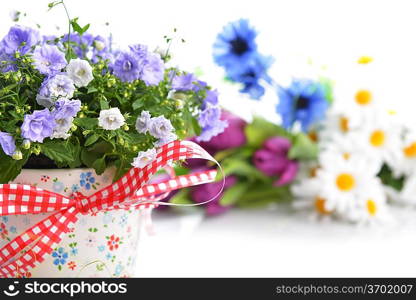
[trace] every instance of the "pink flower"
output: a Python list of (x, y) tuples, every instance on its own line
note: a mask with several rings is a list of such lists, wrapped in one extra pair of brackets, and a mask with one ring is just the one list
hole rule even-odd
[(254, 152), (253, 161), (255, 167), (268, 176), (279, 176), (278, 180), (275, 181), (274, 185), (281, 186), (292, 182), (296, 176), (298, 169), (298, 163), (294, 160), (288, 159), (288, 153), (291, 147), (291, 143), (288, 139), (281, 137), (273, 137), (265, 141), (262, 148)]

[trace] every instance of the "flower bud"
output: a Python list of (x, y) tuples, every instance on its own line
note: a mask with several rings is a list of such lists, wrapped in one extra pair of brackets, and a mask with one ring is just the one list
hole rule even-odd
[(26, 139), (25, 139), (22, 144), (22, 147), (27, 150), (30, 149), (31, 145), (31, 144), (30, 140)]
[(41, 151), (40, 147), (37, 145), (32, 149), (32, 153), (36, 154), (34, 155), (39, 155)]
[(72, 124), (71, 129), (72, 132), (74, 132), (79, 128), (74, 124)]
[(17, 150), (13, 153), (12, 158), (15, 160), (21, 160), (23, 157), (23, 155), (21, 151), (19, 150)]
[(124, 123), (123, 128), (124, 131), (128, 131), (129, 129), (129, 127), (126, 123), (125, 125)]

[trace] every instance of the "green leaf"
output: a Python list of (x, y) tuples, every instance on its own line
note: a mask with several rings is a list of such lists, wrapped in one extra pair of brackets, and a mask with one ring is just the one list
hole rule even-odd
[(225, 176), (232, 175), (236, 175), (243, 176), (249, 179), (250, 180), (259, 180), (265, 182), (269, 182), (270, 178), (266, 176), (258, 170), (252, 165), (248, 162), (243, 160), (229, 158), (229, 159), (224, 160), (223, 165), (223, 169)]
[(98, 91), (98, 89), (94, 87), (89, 87), (87, 91), (87, 95), (88, 94), (94, 93)]
[(277, 203), (286, 202), (292, 200), (292, 195), (291, 195), (289, 186), (276, 187), (269, 184), (265, 184), (253, 183), (240, 197), (236, 203), (237, 207), (252, 208), (265, 206), (271, 203)]
[(22, 168), (27, 161), (29, 157), (29, 152), (24, 152), (23, 155), (23, 159), (19, 160), (15, 160), (11, 158), (11, 157), (4, 154), (4, 153), (0, 154), (0, 183), (5, 184), (15, 179), (20, 173)]
[(141, 108), (142, 106), (143, 108), (144, 103), (142, 99), (139, 99), (135, 101), (132, 104), (132, 106), (133, 110), (137, 110)]
[(383, 184), (391, 187), (397, 191), (401, 191), (403, 189), (405, 177), (403, 176), (398, 177), (394, 177), (393, 173), (391, 169), (388, 165), (384, 164), (383, 165), (380, 171), (377, 176), (380, 178)]
[(191, 199), (189, 197), (189, 191), (185, 189), (181, 190), (172, 197), (169, 201), (170, 203), (179, 204), (191, 204), (193, 203)]
[(311, 140), (308, 136), (302, 133), (298, 133), (293, 139), (292, 142), (292, 146), (290, 150), (289, 149), (288, 157), (291, 159), (314, 159), (317, 157), (318, 151), (318, 147), (316, 143)]
[(280, 136), (287, 137), (290, 135), (283, 128), (276, 125), (264, 119), (255, 116), (252, 123), (247, 125), (245, 129), (245, 133), (247, 138), (247, 144), (252, 147), (257, 148), (261, 147), (265, 140), (271, 137), (276, 136)]
[(245, 183), (238, 183), (233, 186), (229, 188), (223, 193), (223, 197), (219, 200), (219, 203), (224, 206), (227, 206), (235, 204), (242, 195), (247, 191), (248, 185)]
[(105, 157), (103, 157), (96, 160), (95, 161), (92, 166), (95, 170), (98, 176), (99, 175), (103, 174), (106, 169), (106, 162)]
[(75, 151), (74, 150), (74, 145), (68, 141), (62, 142), (58, 142), (50, 140), (51, 141), (47, 141), (40, 145), (41, 151), (42, 153), (51, 159), (56, 163), (61, 166), (67, 166), (72, 161), (76, 159), (74, 156)]
[(86, 146), (84, 147), (87, 147), (93, 144), (100, 138), (99, 135), (98, 135), (94, 133), (95, 134), (93, 134), (87, 138), (84, 145)]
[(193, 117), (192, 116), (191, 121), (194, 133), (195, 136), (199, 136), (202, 132), (202, 129), (197, 119)]
[(101, 98), (100, 103), (101, 110), (106, 110), (110, 108), (109, 105), (108, 101), (104, 99), (102, 99)]
[(98, 119), (96, 118), (75, 118), (74, 120), (74, 124), (84, 129), (91, 130), (95, 129), (98, 125)]

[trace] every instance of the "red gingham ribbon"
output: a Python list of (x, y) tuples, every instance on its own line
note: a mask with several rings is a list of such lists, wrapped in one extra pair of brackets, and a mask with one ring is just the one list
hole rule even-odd
[[(50, 254), (68, 230), (73, 228), (80, 214), (88, 214), (117, 209), (152, 209), (162, 202), (157, 202), (167, 196), (169, 192), (178, 189), (214, 181), (217, 171), (212, 170), (176, 177), (162, 182), (151, 184), (146, 184), (157, 171), (164, 167), (168, 167), (174, 161), (196, 158), (201, 158), (215, 162), (219, 166), (217, 161), (197, 144), (187, 141), (174, 141), (158, 149), (156, 158), (144, 168), (133, 168), (115, 183), (87, 197), (79, 193), (75, 193), (73, 197), (68, 197), (28, 185), (12, 184), (0, 184), (0, 216), (48, 213), (53, 213), (21, 234), (0, 249), (0, 277), (15, 277), (16, 273), (24, 273), (43, 261), (46, 254)], [(167, 171), (172, 176), (172, 172)]]

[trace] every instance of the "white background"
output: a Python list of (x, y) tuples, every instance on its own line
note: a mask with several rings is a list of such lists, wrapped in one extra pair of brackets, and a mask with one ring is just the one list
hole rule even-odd
[[(264, 54), (272, 54), (276, 60), (271, 74), (282, 82), (293, 76), (322, 73), (332, 74), (339, 80), (349, 81), (354, 74), (349, 73), (350, 66), (359, 55), (373, 55), (378, 70), (374, 76), (381, 93), (392, 103), (404, 106), (409, 116), (413, 117), (416, 98), (414, 92), (416, 77), (416, 23), (414, 1), (329, 1), (293, 0), (281, 1), (259, 0), (253, 1), (233, 0), (187, 1), (181, 0), (159, 1), (138, 1), (66, 0), (72, 18), (78, 15), (81, 25), (91, 22), (91, 32), (103, 34), (112, 33), (118, 47), (125, 47), (131, 43), (144, 43), (152, 47), (163, 46), (163, 36), (172, 34), (174, 28), (178, 28), (177, 37), (186, 39), (186, 44), (175, 43), (172, 48), (174, 55), (173, 63), (188, 71), (202, 70), (204, 79), (221, 90), (221, 103), (246, 117), (253, 110), (275, 120), (273, 105), (277, 100), (273, 93), (269, 93), (261, 104), (239, 97), (235, 87), (230, 87), (222, 83), (223, 72), (212, 64), (211, 49), (216, 35), (227, 22), (243, 17), (249, 18), (259, 32), (259, 47)], [(314, 221), (307, 215), (291, 213), (282, 208), (277, 210), (237, 211), (206, 221), (198, 212), (179, 216), (157, 215), (155, 219), (156, 236), (144, 237), (139, 255), (138, 276), (416, 276), (416, 263), (414, 259), (415, 211), (398, 209), (396, 215), (398, 223), (370, 228), (358, 228), (350, 225)], [(28, 13), (22, 22), (29, 25), (40, 24), (44, 33), (57, 33), (57, 26), (65, 30), (67, 23), (62, 7), (46, 13), (48, 1), (2, 1), (0, 35), (4, 35), (11, 24), (8, 14), (13, 9)]]

